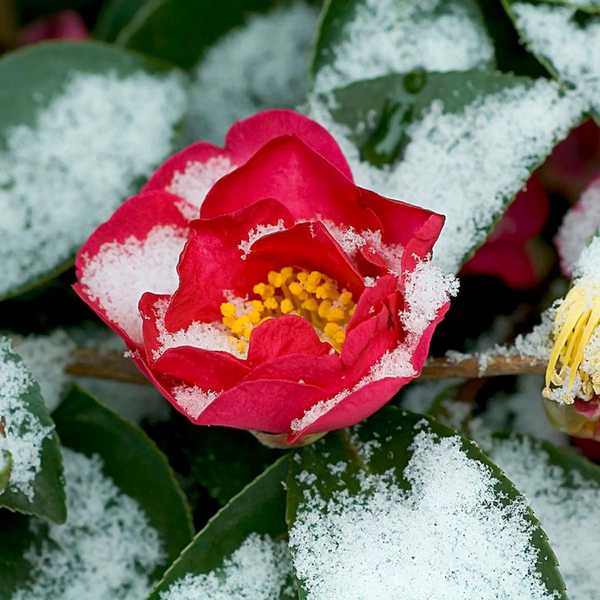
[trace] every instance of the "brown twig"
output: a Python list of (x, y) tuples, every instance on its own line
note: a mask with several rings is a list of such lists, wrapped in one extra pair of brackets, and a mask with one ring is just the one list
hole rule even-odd
[[(480, 356), (475, 354), (457, 358), (434, 358), (429, 360), (422, 372), (421, 378), (426, 379), (462, 378), (469, 379), (482, 378), (506, 375), (529, 374), (539, 374), (545, 372), (546, 362), (540, 359), (520, 356), (508, 356), (504, 354), (487, 355), (484, 360), (480, 360)], [(132, 360), (125, 358), (119, 351), (99, 351), (95, 349), (87, 348), (76, 350), (71, 363), (67, 366), (66, 371), (71, 375), (141, 384), (148, 383), (147, 379), (139, 372)]]

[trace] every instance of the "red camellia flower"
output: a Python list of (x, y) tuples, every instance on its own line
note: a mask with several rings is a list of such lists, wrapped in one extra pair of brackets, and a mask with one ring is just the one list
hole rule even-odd
[(482, 274), (497, 277), (514, 289), (526, 289), (534, 286), (540, 281), (540, 275), (537, 271), (530, 245), (531, 241), (540, 234), (548, 217), (549, 209), (548, 199), (542, 184), (537, 176), (533, 175), (525, 187), (516, 197), (487, 241), (464, 266), (462, 270), (462, 274)]
[(77, 12), (70, 10), (65, 10), (39, 19), (29, 24), (19, 32), (18, 41), (19, 45), (27, 45), (50, 39), (63, 39), (80, 40), (87, 39), (89, 35), (87, 28), (82, 18)]
[(236, 123), (229, 131), (224, 149), (200, 141), (169, 159), (148, 181), (141, 193), (127, 200), (89, 239), (77, 256), (77, 292), (126, 342), (137, 365), (175, 407), (196, 424), (229, 426), (270, 434), (288, 444), (311, 439), (316, 434), (351, 425), (372, 414), (419, 373), (425, 361), (433, 331), (445, 313), (457, 282), (431, 264), (428, 257), (443, 225), (443, 216), (356, 187), (349, 166), (333, 138), (320, 125), (292, 111), (275, 109)]

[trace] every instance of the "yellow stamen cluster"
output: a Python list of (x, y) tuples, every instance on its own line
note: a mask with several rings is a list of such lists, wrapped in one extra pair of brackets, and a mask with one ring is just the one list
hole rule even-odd
[(267, 281), (255, 284), (252, 291), (257, 299), (232, 301), (221, 304), (222, 322), (232, 334), (232, 342), (239, 353), (244, 353), (253, 328), (268, 319), (290, 314), (298, 315), (310, 321), (317, 333), (335, 349), (340, 352), (345, 340), (345, 327), (351, 318), (355, 308), (351, 292), (345, 289), (339, 290), (337, 282), (319, 271), (310, 272), (286, 266), (279, 271), (269, 271)]
[(600, 322), (600, 289), (592, 289), (588, 286), (576, 285), (571, 289), (558, 309), (556, 314), (554, 330), (554, 343), (546, 372), (546, 384), (543, 394), (546, 398), (557, 399), (556, 389), (561, 387), (558, 399), (567, 404), (572, 404), (576, 396), (588, 401), (595, 395), (600, 394), (600, 352), (596, 352), (589, 356), (590, 342)]

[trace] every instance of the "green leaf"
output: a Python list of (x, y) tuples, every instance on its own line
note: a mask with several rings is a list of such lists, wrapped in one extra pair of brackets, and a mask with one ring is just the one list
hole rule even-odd
[(12, 466), (12, 457), (9, 452), (4, 450), (0, 450), (0, 496), (4, 491), (9, 483)]
[(271, 5), (270, 0), (227, 0), (219, 3), (209, 0), (151, 0), (131, 21), (121, 32), (117, 39), (117, 44), (167, 61), (186, 69), (193, 67), (199, 60), (206, 49), (225, 33), (234, 27), (242, 24), (247, 14), (254, 11), (268, 9)]
[(80, 388), (74, 387), (53, 414), (63, 445), (88, 456), (99, 454), (103, 461), (103, 471), (124, 493), (138, 501), (152, 525), (160, 535), (166, 550), (166, 564), (172, 561), (189, 541), (193, 534), (190, 511), (183, 493), (176, 481), (165, 457), (140, 429), (105, 407)]
[[(295, 522), (303, 516), (303, 512), (309, 504), (312, 510), (325, 511), (318, 519), (325, 519), (327, 511), (331, 511), (347, 493), (361, 502), (366, 501), (364, 479), (374, 475), (378, 485), (384, 485), (388, 493), (393, 480), (399, 490), (411, 490), (410, 476), (416, 471), (405, 471), (408, 465), (417, 470), (422, 467), (410, 462), (415, 450), (414, 441), (421, 431), (440, 443), (445, 438), (455, 438), (458, 434), (429, 418), (402, 411), (394, 407), (386, 407), (352, 432), (344, 431), (331, 434), (321, 441), (298, 452), (296, 460), (291, 460), (288, 481), (288, 495), (287, 518), (292, 537), (291, 552), (297, 558), (297, 550), (293, 542)], [(522, 517), (530, 527), (530, 544), (537, 552), (536, 571), (551, 594), (555, 592), (557, 597), (566, 600), (563, 581), (559, 572), (556, 559), (538, 522), (531, 511), (525, 510)], [(500, 470), (473, 443), (459, 436), (460, 451), (469, 459), (486, 468), (494, 483), (493, 490), (497, 506), (510, 506), (522, 503), (522, 497)], [(449, 494), (448, 503), (460, 491), (459, 481), (449, 481), (447, 491), (439, 482), (428, 479), (432, 485), (439, 485), (440, 506), (444, 505), (444, 493)], [(397, 540), (397, 544), (406, 545), (416, 542), (415, 538)], [(315, 509), (311, 499), (316, 495), (319, 499), (318, 505), (325, 508)], [(339, 533), (344, 527), (342, 519), (335, 528)], [(365, 551), (357, 540), (356, 552)], [(342, 545), (337, 547), (342, 557), (345, 549)], [(304, 593), (308, 593), (304, 583), (299, 581)], [(443, 529), (435, 529), (437, 535), (443, 535)], [(419, 544), (415, 544), (415, 552), (421, 552)], [(439, 525), (431, 522), (432, 531)], [(386, 519), (382, 513), (376, 519)], [(435, 512), (443, 520), (442, 512)], [(431, 493), (438, 488), (428, 488)], [(446, 457), (436, 457), (443, 461)], [(366, 506), (364, 514), (369, 514)], [(366, 520), (363, 529), (368, 527)]]
[(525, 496), (549, 537), (552, 546), (557, 555), (570, 598), (592, 598), (597, 590), (597, 574), (600, 561), (596, 536), (588, 536), (584, 530), (585, 526), (596, 522), (600, 508), (600, 468), (572, 450), (558, 447), (528, 435), (504, 434), (494, 434), (489, 440), (491, 447), (486, 449), (489, 455), (508, 476)]
[[(175, 146), (185, 101), (184, 78), (162, 64), (125, 50), (91, 42), (48, 42), (35, 45), (3, 56), (0, 60), (0, 209), (8, 212), (8, 221), (11, 227), (0, 242), (0, 263), (9, 266), (0, 285), (0, 300), (22, 294), (55, 278), (71, 266), (74, 253), (90, 234), (93, 227), (107, 218), (120, 201), (135, 191), (139, 185)], [(104, 127), (93, 132), (94, 120), (86, 121), (84, 117), (98, 114), (102, 105), (106, 111), (114, 110), (107, 95), (106, 102), (98, 105), (82, 100), (78, 114), (66, 114), (61, 108), (48, 117), (47, 110), (65, 97), (65, 90), (72, 90), (73, 79), (80, 74), (124, 78), (142, 73), (154, 77), (153, 81), (169, 81), (180, 90), (181, 103), (172, 102), (172, 114), (164, 110), (164, 121), (156, 120), (148, 126), (170, 133), (170, 147), (163, 152), (157, 149), (155, 164), (137, 163), (128, 155), (131, 165), (111, 182), (115, 158), (102, 144), (103, 136), (109, 135)], [(64, 121), (64, 137), (54, 150), (47, 138), (43, 144), (35, 137)], [(81, 190), (83, 196), (79, 213), (58, 190), (60, 186)], [(62, 214), (61, 231), (49, 230), (48, 237), (44, 237), (41, 221), (49, 228), (57, 225), (45, 217), (51, 205), (55, 215)], [(114, 150), (118, 153), (135, 152), (131, 131), (121, 130), (129, 145)], [(94, 173), (108, 172), (101, 189), (94, 197)], [(85, 134), (77, 138), (70, 134), (69, 123), (75, 123), (74, 130), (85, 128)], [(36, 174), (47, 179), (48, 185), (37, 184)], [(16, 142), (17, 132), (26, 140), (26, 144)], [(97, 170), (90, 173), (90, 158)], [(119, 98), (119, 112), (126, 100)], [(46, 120), (40, 125), (43, 114)], [(75, 159), (79, 152), (81, 161)]]
[(144, 428), (169, 458), (193, 506), (197, 507), (201, 499), (202, 487), (206, 488), (211, 497), (223, 505), (227, 502), (281, 455), (280, 451), (266, 448), (247, 432), (233, 429), (217, 427), (199, 427), (180, 414), (173, 412), (170, 419), (147, 424)]
[(588, 108), (594, 112), (596, 118), (600, 120), (600, 19), (600, 3), (591, 3), (586, 7), (574, 6), (573, 2), (559, 1), (533, 2), (529, 0), (502, 0), (503, 5), (511, 18), (524, 44), (538, 59), (554, 77), (574, 87)]
[[(251, 534), (265, 535), (275, 540), (284, 539), (286, 530), (285, 519), (285, 491), (283, 485), (286, 479), (288, 467), (288, 456), (283, 456), (237, 495), (209, 521), (205, 528), (197, 534), (193, 541), (169, 569), (148, 600), (156, 600), (177, 581), (188, 575), (206, 574), (220, 569), (226, 559), (232, 555)], [(281, 599), (289, 597), (282, 592)]]
[[(7, 473), (11, 475), (6, 486), (0, 485), (0, 506), (22, 513), (35, 515), (59, 523), (65, 522), (66, 510), (63, 476), (63, 469), (58, 438), (54, 430), (54, 424), (48, 413), (38, 385), (32, 378), (19, 357), (10, 351), (8, 344), (0, 338), (0, 449), (10, 454), (8, 463), (9, 469), (0, 470), (0, 480), (6, 480)], [(28, 464), (27, 451), (33, 456), (39, 455), (39, 465)], [(20, 475), (18, 481), (14, 480), (17, 473), (33, 472), (33, 474), (30, 483), (27, 476)], [(6, 414), (2, 414), (2, 409), (7, 410)], [(12, 447), (19, 453), (11, 452)]]
[(147, 0), (110, 0), (105, 3), (97, 20), (94, 32), (96, 38), (109, 42), (114, 42), (120, 33), (131, 21), (140, 9), (141, 9), (147, 4)]
[[(417, 69), (428, 71), (448, 71), (494, 66), (493, 47), (485, 27), (481, 12), (475, 0), (451, 0), (429, 3), (425, 6), (418, 0), (378, 0), (351, 0), (339, 1), (329, 0), (325, 5), (318, 34), (312, 68), (318, 91), (340, 87), (353, 81), (375, 77), (394, 72), (407, 73)], [(457, 27), (459, 22), (462, 28), (459, 41), (455, 31), (450, 37), (442, 24), (449, 20)]]
[[(316, 97), (310, 108), (312, 115), (348, 142), (345, 147), (358, 183), (391, 197), (399, 198), (446, 215), (446, 223), (434, 251), (434, 259), (446, 270), (456, 272), (484, 241), (517, 193), (521, 190), (531, 174), (550, 154), (553, 149), (584, 117), (582, 107), (553, 83), (500, 73), (474, 70), (462, 72), (394, 74), (370, 80), (361, 81)], [(357, 147), (358, 151), (352, 157), (352, 147)]]

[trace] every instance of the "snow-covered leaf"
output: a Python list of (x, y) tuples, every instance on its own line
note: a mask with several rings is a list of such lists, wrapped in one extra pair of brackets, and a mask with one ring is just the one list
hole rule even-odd
[(434, 252), (434, 260), (446, 270), (456, 272), (486, 238), (511, 201), (553, 149), (583, 117), (585, 103), (574, 93), (565, 92), (554, 82), (485, 71), (395, 74), (355, 83), (327, 94), (312, 97), (309, 113), (333, 132), (349, 158), (357, 183), (380, 193), (434, 210), (446, 216), (446, 223)]
[[(159, 566), (164, 566), (172, 561), (191, 539), (193, 532), (189, 507), (165, 457), (141, 429), (118, 416), (83, 390), (75, 387), (53, 414), (61, 441), (64, 445), (88, 456), (98, 455), (102, 457), (104, 473), (111, 478), (121, 491), (137, 501), (146, 514), (150, 524), (159, 534), (165, 551), (164, 560)], [(154, 575), (161, 574), (158, 569)]]
[(96, 226), (106, 219), (126, 196), (137, 190), (139, 184), (174, 148), (176, 131), (186, 107), (186, 91), (184, 78), (133, 53), (92, 42), (62, 42), (40, 44), (9, 54), (0, 59), (0, 260), (3, 276), (0, 285), (0, 299), (20, 293), (51, 278), (69, 266), (74, 253)]
[(418, 69), (429, 71), (465, 70), (491, 66), (494, 61), (493, 45), (487, 33), (477, 2), (472, 0), (351, 0), (344, 2), (326, 2), (319, 31), (312, 69), (315, 77), (315, 89), (320, 92), (343, 86), (351, 82), (393, 73), (408, 73)]
[(59, 523), (64, 521), (66, 513), (62, 463), (58, 439), (38, 386), (18, 356), (13, 353), (8, 339), (0, 338), (0, 453), (4, 467), (0, 466), (0, 479), (5, 478), (7, 471), (10, 475), (7, 485), (2, 486), (0, 480), (0, 507), (5, 507), (13, 511), (36, 515)]
[(12, 467), (12, 458), (10, 453), (6, 450), (2, 450), (0, 453), (0, 494), (2, 494), (8, 485), (10, 479), (10, 475)]
[(150, 600), (208, 599), (213, 600), (262, 600), (291, 599), (295, 597), (289, 581), (290, 575), (287, 544), (285, 540), (285, 491), (283, 487), (287, 475), (288, 456), (281, 458), (245, 488), (214, 516), (170, 568), (151, 596)]
[(293, 0), (277, 4), (270, 11), (254, 13), (248, 16), (243, 25), (234, 28), (223, 35), (204, 53), (194, 72), (187, 123), (187, 134), (190, 140), (205, 139), (222, 144), (226, 132), (232, 123), (264, 109), (294, 107), (304, 102), (309, 89), (309, 68), (318, 14), (317, 8), (304, 0)]
[(270, 0), (229, 0), (225, 2), (216, 2), (192, 0), (150, 0), (118, 35), (116, 42), (120, 45), (170, 62), (183, 68), (191, 68), (197, 63), (201, 56), (215, 41), (232, 28), (243, 23), (246, 15), (250, 12), (267, 9), (271, 4)]
[(319, 600), (402, 597), (408, 599), (464, 600), (513, 599), (567, 599), (555, 557), (537, 521), (519, 493), (505, 476), (475, 445), (432, 420), (388, 406), (372, 419), (348, 432), (335, 433), (298, 453), (298, 460), (291, 460), (288, 484), (288, 516), (292, 563), (306, 600)]
[[(576, 2), (532, 2), (528, 0), (503, 0), (503, 4), (511, 17), (524, 42), (551, 74), (560, 80), (575, 87), (576, 91), (585, 99), (596, 118), (600, 120), (600, 3)], [(586, 5), (593, 12), (585, 12)]]
[(560, 563), (560, 569), (565, 581), (570, 600), (588, 600), (596, 596), (600, 587), (600, 539), (595, 535), (586, 533), (587, 526), (597, 522), (600, 517), (600, 468), (584, 458), (567, 449), (563, 449), (529, 436), (516, 436), (494, 435), (488, 454), (525, 496), (547, 534)]

